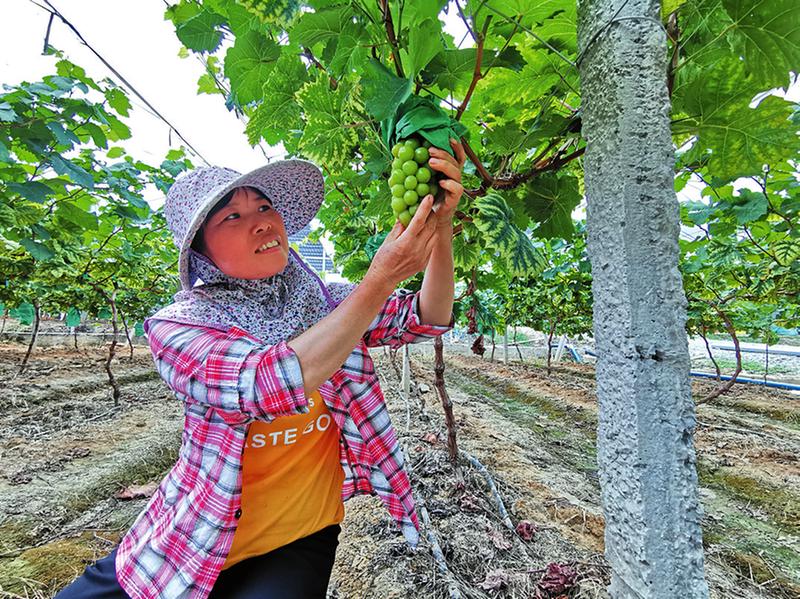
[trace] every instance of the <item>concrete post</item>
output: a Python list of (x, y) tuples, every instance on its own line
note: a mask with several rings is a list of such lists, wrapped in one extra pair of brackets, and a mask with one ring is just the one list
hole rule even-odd
[(685, 324), (686, 303), (678, 267), (679, 211), (673, 187), (674, 152), (670, 132), (670, 103), (666, 86), (666, 36), (660, 20), (660, 3), (656, 0), (578, 0), (579, 64), (582, 94), (582, 132), (588, 144), (584, 162), (588, 221), (588, 244), (593, 276), (595, 342), (598, 350), (597, 391), (599, 404), (598, 455), (604, 515), (606, 556), (613, 569), (610, 593), (613, 598), (649, 599), (704, 598), (709, 594), (703, 571), (703, 553), (693, 436), (695, 417), (689, 382), (689, 358)]
[(567, 339), (566, 335), (562, 335), (559, 340), (559, 342), (554, 359), (555, 362), (559, 362), (561, 361), (566, 344)]

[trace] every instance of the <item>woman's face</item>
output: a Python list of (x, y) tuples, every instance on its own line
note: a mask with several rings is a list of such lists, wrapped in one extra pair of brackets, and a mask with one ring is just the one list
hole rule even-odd
[(284, 270), (288, 263), (289, 248), (288, 237), (282, 217), (272, 206), (272, 202), (255, 190), (245, 187), (236, 189), (230, 202), (210, 218), (203, 226), (204, 254), (213, 261), (216, 266), (226, 274), (232, 277), (244, 279), (260, 279), (272, 276)]

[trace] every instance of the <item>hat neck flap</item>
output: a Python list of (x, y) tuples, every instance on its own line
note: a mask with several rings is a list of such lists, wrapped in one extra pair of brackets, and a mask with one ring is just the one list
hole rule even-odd
[(265, 343), (273, 344), (296, 337), (329, 313), (335, 306), (323, 283), (291, 248), (288, 263), (284, 270), (270, 277), (253, 280), (240, 279), (225, 274), (207, 257), (191, 250), (189, 256), (189, 268), (191, 280), (199, 280), (203, 283), (175, 294), (173, 303), (154, 314), (151, 318), (225, 330), (231, 327), (238, 327)]

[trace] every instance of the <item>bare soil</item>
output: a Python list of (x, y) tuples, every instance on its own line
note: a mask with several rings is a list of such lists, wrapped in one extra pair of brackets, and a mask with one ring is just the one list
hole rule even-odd
[[(412, 350), (413, 393), (407, 403), (400, 392), (395, 359), (381, 349), (372, 352), (398, 434), (407, 456), (417, 499), (431, 517), (418, 551), (410, 552), (376, 498), (359, 498), (349, 501), (328, 596), (342, 598), (383, 597), (449, 597), (449, 588), (457, 588), (463, 597), (605, 597), (610, 572), (603, 556), (604, 521), (600, 507), (595, 442), (597, 410), (592, 366), (560, 365), (549, 376), (538, 365), (515, 363), (506, 364), (447, 352), (446, 382), (459, 428), (459, 446), (487, 466), (514, 524), (528, 523), (527, 541), (505, 527), (483, 474), (462, 458), (457, 473), (448, 461), (443, 413), (434, 389), (432, 363)], [(88, 565), (111, 551), (148, 499), (122, 499), (119, 492), (159, 480), (176, 459), (182, 424), (182, 407), (156, 375), (148, 350), (138, 346), (131, 361), (125, 352), (112, 366), (123, 388), (119, 407), (114, 407), (102, 367), (104, 353), (99, 349), (37, 348), (27, 372), (14, 376), (26, 348), (20, 344), (0, 344), (0, 471), (0, 597), (51, 597)], [(737, 384), (731, 394), (698, 409), (697, 451), (703, 504), (707, 578), (714, 598), (800, 598), (800, 402), (781, 392)], [(550, 563), (575, 572), (578, 584), (562, 591), (541, 592)], [(450, 572), (444, 576), (432, 556), (426, 531), (435, 533)], [(699, 398), (711, 388), (702, 381), (693, 388)]]

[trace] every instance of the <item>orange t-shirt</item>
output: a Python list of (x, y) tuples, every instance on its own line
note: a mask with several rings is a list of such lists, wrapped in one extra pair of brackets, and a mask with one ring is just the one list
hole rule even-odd
[(223, 569), (250, 557), (261, 555), (334, 524), (340, 523), (344, 516), (344, 507), (341, 495), (344, 475), (339, 459), (339, 430), (318, 392), (314, 392), (309, 399), (309, 413), (279, 417), (268, 423), (258, 421), (251, 423), (243, 455), (241, 513), (234, 539)]

